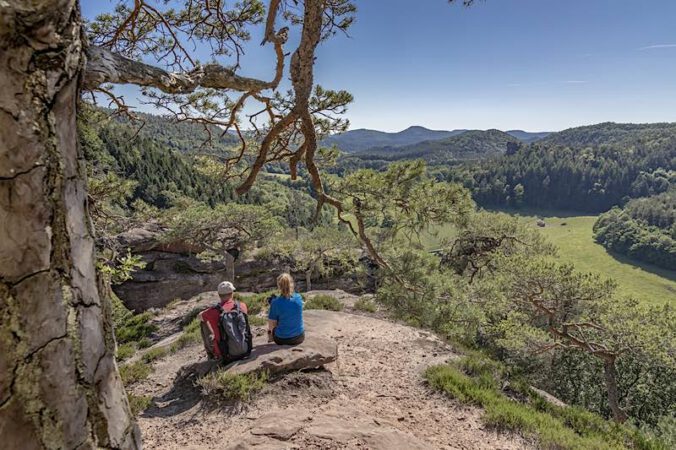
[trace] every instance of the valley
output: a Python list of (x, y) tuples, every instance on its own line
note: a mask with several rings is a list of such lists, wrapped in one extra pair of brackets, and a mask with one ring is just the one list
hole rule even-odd
[(566, 2), (449, 0), (438, 2), (327, 0), (114, 0), (0, 0), (0, 445), (3, 449), (378, 450), (539, 449), (544, 450), (676, 450), (676, 112), (673, 24), (676, 2), (584, 2), (584, 12)]

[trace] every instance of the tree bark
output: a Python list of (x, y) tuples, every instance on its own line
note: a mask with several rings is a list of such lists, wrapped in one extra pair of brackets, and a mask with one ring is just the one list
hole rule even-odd
[(88, 219), (84, 160), (77, 141), (76, 111), (80, 78), (85, 63), (81, 16), (77, 0), (13, 0), (0, 5), (0, 447), (27, 449), (140, 448), (140, 433), (131, 418), (128, 402), (116, 367), (110, 305), (99, 296), (94, 259), (94, 243), (91, 223)]
[(617, 382), (617, 373), (615, 363), (615, 358), (608, 358), (604, 360), (604, 373), (605, 381), (608, 397), (608, 402), (613, 418), (616, 422), (623, 423), (627, 420), (627, 415), (624, 410), (620, 407), (619, 400), (619, 392)]
[(312, 270), (309, 270), (305, 272), (306, 286), (306, 292), (308, 292), (312, 290), (311, 279), (312, 274)]

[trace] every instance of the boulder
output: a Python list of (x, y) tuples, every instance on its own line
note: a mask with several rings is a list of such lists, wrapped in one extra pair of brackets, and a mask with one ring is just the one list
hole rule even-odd
[(338, 356), (337, 344), (334, 340), (312, 333), (306, 335), (305, 341), (301, 345), (291, 346), (282, 346), (272, 343), (266, 343), (267, 339), (262, 337), (254, 339), (254, 347), (249, 358), (232, 363), (227, 367), (228, 373), (241, 374), (267, 372), (272, 375), (287, 372), (291, 372), (306, 369), (320, 368), (324, 365), (335, 361)]

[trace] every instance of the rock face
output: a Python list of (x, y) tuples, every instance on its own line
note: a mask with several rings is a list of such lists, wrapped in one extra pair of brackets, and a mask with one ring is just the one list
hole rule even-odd
[[(276, 278), (284, 269), (256, 259), (236, 260), (229, 254), (225, 254), (225, 260), (205, 262), (194, 256), (205, 250), (181, 241), (165, 242), (160, 239), (163, 230), (151, 222), (146, 227), (132, 229), (115, 237), (119, 249), (130, 249), (133, 254), (140, 255), (147, 267), (133, 273), (133, 279), (113, 287), (115, 293), (127, 307), (137, 312), (145, 311), (150, 308), (162, 308), (175, 299), (187, 300), (203, 292), (214, 290), (221, 281), (232, 280), (239, 291), (261, 292), (276, 287)], [(350, 277), (313, 280), (313, 287), (320, 289), (328, 286), (349, 291), (360, 291), (360, 285)], [(304, 291), (303, 274), (293, 274), (297, 281), (297, 290)]]
[(254, 348), (249, 358), (232, 363), (227, 370), (232, 373), (239, 374), (267, 372), (272, 375), (285, 372), (291, 372), (303, 369), (318, 368), (335, 361), (338, 356), (337, 344), (334, 340), (322, 337), (313, 333), (308, 333), (304, 342), (296, 346), (282, 346), (272, 343), (267, 343), (264, 337), (254, 339)]
[(196, 257), (203, 249), (182, 241), (165, 242), (160, 239), (163, 230), (151, 222), (143, 228), (132, 229), (116, 237), (116, 243), (122, 249), (129, 249), (135, 254), (140, 256), (146, 265), (144, 269), (134, 272), (131, 280), (112, 288), (129, 309), (139, 312), (154, 307), (160, 308), (175, 299), (188, 299), (202, 292), (213, 290), (222, 280), (232, 280), (234, 276), (234, 258), (228, 254), (224, 255), (224, 261), (215, 261), (205, 262)]

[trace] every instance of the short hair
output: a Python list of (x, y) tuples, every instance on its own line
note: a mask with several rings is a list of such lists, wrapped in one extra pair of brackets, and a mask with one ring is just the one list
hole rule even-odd
[(290, 298), (294, 290), (294, 281), (291, 275), (287, 273), (282, 273), (277, 279), (277, 285), (283, 297)]

